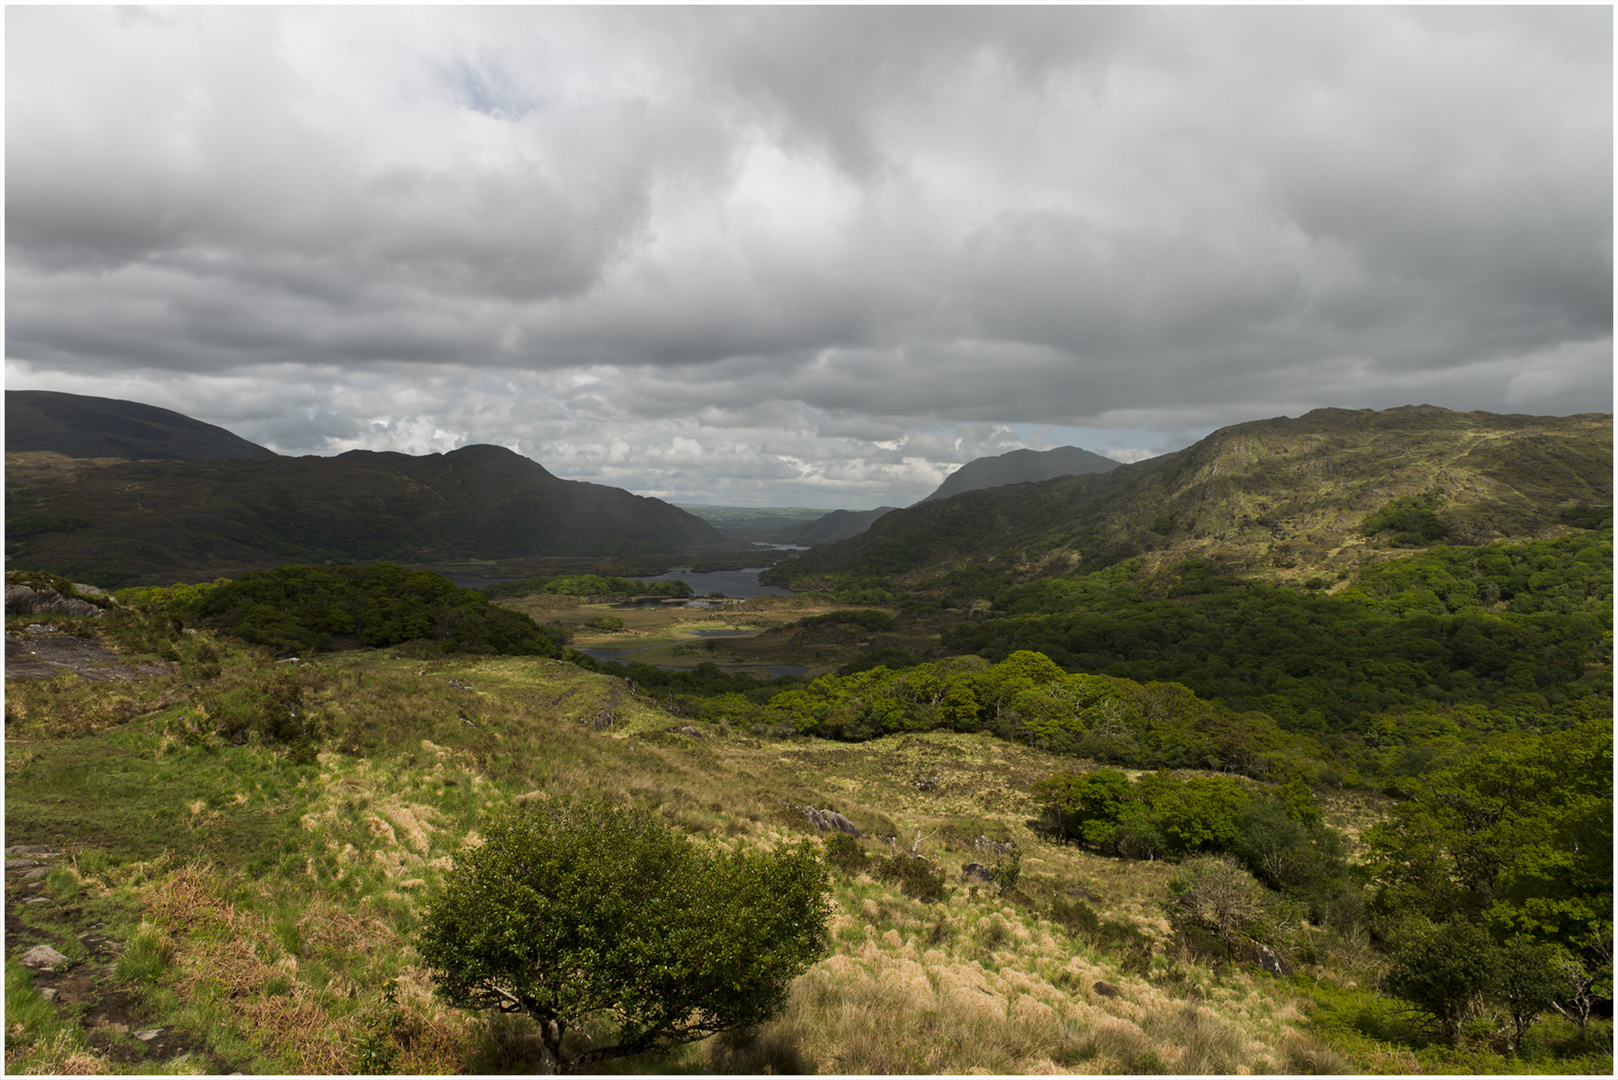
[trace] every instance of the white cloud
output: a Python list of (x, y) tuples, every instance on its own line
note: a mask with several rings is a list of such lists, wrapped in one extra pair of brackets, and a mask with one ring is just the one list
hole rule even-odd
[(1611, 400), (1612, 14), (1609, 8), (170, 8), (30, 7), (7, 12), (7, 384), (151, 400), (297, 454), (362, 446), (422, 453), (476, 440), (519, 446), (556, 472), (694, 500), (869, 505), (912, 502), (963, 461), (1058, 437), (1120, 460), (1171, 450), (1222, 424), (1325, 406), (1380, 407), (1424, 401), (1456, 408), (1574, 413)]

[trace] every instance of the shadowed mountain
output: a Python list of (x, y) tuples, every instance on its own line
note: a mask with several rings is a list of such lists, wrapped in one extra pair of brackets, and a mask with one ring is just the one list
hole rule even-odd
[(49, 391), (9, 390), (5, 392), (6, 452), (48, 451), (72, 458), (121, 458), (129, 460), (195, 460), (273, 456), (273, 451), (250, 442), (226, 430), (162, 408), (141, 403)]
[(831, 543), (860, 534), (878, 519), (897, 508), (884, 506), (868, 511), (835, 510), (813, 521), (782, 530), (778, 535), (783, 543), (813, 546)]
[[(963, 492), (1018, 483), (1041, 481), (1061, 476), (1100, 473), (1117, 468), (1119, 463), (1076, 447), (1067, 446), (1044, 451), (1021, 449), (997, 456), (975, 459), (956, 470), (934, 492), (922, 499), (921, 503), (944, 499)], [(818, 519), (781, 531), (778, 538), (785, 543), (815, 546), (837, 542), (863, 533), (874, 523), (896, 507), (880, 507), (869, 511), (835, 510)]]
[(999, 456), (979, 458), (965, 464), (945, 479), (938, 489), (923, 499), (922, 503), (948, 498), (963, 492), (1024, 482), (1038, 482), (1062, 476), (1092, 474), (1110, 471), (1118, 467), (1120, 463), (1077, 447), (1065, 446), (1043, 451), (1018, 449)]
[(1278, 579), (1302, 579), (1328, 571), (1343, 572), (1411, 545), (1547, 538), (1571, 529), (1610, 526), (1612, 498), (1612, 415), (1541, 417), (1454, 412), (1430, 406), (1408, 406), (1384, 411), (1319, 409), (1297, 419), (1275, 418), (1226, 427), (1183, 451), (1101, 473), (972, 491), (887, 514), (861, 535), (782, 562), (766, 578), (776, 583), (802, 589), (856, 579), (890, 578), (915, 588), (969, 565), (994, 569), (1025, 579), (1062, 575), (1136, 556), (1159, 562), (1198, 556)]
[(333, 458), (276, 456), (187, 462), (79, 463), (44, 454), (8, 455), (6, 540), (14, 568), (108, 568), (163, 582), (233, 570), (302, 562), (348, 563), (382, 559), (403, 563), (442, 563), (561, 555), (610, 556), (724, 543), (723, 537), (704, 521), (661, 501), (600, 485), (558, 479), (537, 463), (501, 447), (477, 445), (423, 457), (355, 450)]

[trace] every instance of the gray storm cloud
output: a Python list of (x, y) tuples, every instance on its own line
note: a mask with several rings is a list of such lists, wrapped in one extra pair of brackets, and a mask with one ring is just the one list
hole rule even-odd
[(1612, 396), (1612, 13), (1608, 8), (31, 8), (7, 11), (7, 385), (130, 397), (185, 411), (292, 454), (365, 447), (425, 452), (481, 441), (516, 447), (558, 472), (688, 501), (862, 506), (915, 501), (960, 462), (1050, 435), (1131, 461), (1227, 423), (1321, 406), (1382, 407), (1420, 401), (1456, 408), (1556, 414), (1609, 407)]

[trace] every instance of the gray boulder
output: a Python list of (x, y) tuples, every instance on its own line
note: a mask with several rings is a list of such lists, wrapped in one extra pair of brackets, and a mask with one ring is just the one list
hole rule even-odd
[(20, 960), (24, 966), (36, 968), (45, 967), (54, 967), (67, 962), (67, 957), (48, 945), (39, 945), (28, 951)]

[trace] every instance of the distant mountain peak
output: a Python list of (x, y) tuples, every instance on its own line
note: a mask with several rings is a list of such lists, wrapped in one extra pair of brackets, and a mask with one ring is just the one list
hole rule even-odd
[(1077, 447), (1063, 446), (1044, 451), (1023, 448), (993, 457), (978, 458), (962, 466), (948, 477), (936, 490), (920, 502), (949, 498), (962, 492), (1016, 483), (1041, 481), (1063, 476), (1106, 472), (1118, 467), (1120, 463)]

